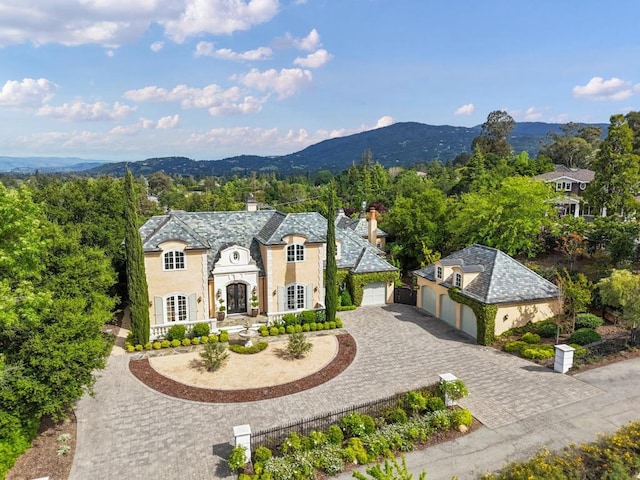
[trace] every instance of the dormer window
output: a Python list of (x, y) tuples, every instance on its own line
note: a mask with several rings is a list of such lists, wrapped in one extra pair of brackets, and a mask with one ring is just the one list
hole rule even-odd
[(443, 269), (441, 266), (437, 266), (436, 269), (436, 278), (441, 280), (443, 276)]
[(556, 191), (571, 191), (572, 187), (572, 182), (564, 181), (558, 181), (556, 184)]
[(164, 253), (164, 270), (185, 270), (185, 257), (184, 252), (180, 251), (170, 251)]
[(454, 283), (455, 287), (461, 288), (462, 286), (462, 275), (459, 273), (455, 273), (454, 278)]
[(287, 263), (298, 262), (304, 262), (304, 245), (297, 244), (287, 246)]

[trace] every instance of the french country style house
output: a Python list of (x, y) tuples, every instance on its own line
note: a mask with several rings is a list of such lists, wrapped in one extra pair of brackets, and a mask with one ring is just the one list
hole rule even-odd
[[(177, 323), (192, 325), (198, 322), (207, 322), (214, 330), (218, 312), (223, 309), (227, 316), (242, 318), (256, 308), (270, 320), (279, 319), (284, 313), (324, 307), (325, 289), (324, 279), (327, 221), (320, 213), (302, 213), (284, 214), (274, 210), (258, 210), (256, 202), (249, 199), (246, 211), (222, 212), (188, 212), (176, 211), (150, 218), (140, 229), (143, 245), (149, 294), (151, 337), (156, 338), (165, 334), (169, 327)], [(350, 228), (341, 228), (336, 217), (336, 237), (338, 276), (342, 288), (350, 288), (356, 305), (380, 305), (392, 302), (397, 269), (385, 260), (382, 251), (375, 246), (376, 239), (367, 240)]]
[(562, 305), (560, 289), (522, 264), (498, 249), (474, 244), (437, 261), (422, 269), (413, 272), (417, 280), (418, 290), (417, 307), (429, 314), (440, 319), (483, 344), (490, 343), (494, 337), (511, 328), (547, 319), (560, 313)]

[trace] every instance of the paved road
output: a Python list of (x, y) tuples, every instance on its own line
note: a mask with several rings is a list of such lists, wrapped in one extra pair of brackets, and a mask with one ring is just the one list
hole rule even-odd
[[(618, 382), (611, 383), (612, 375), (603, 369), (573, 377), (553, 373), (522, 359), (470, 343), (443, 322), (424, 316), (411, 306), (392, 305), (384, 308), (369, 307), (341, 313), (346, 328), (357, 341), (358, 352), (353, 364), (339, 376), (316, 388), (283, 398), (242, 404), (202, 404), (170, 398), (147, 388), (128, 372), (126, 355), (112, 356), (97, 382), (94, 397), (86, 396), (77, 405), (78, 439), (70, 480), (129, 478), (146, 478), (159, 474), (165, 479), (190, 479), (233, 478), (223, 460), (229, 454), (233, 425), (249, 423), (253, 431), (436, 382), (440, 373), (450, 372), (465, 381), (471, 393), (463, 402), (485, 426), (455, 442), (410, 455), (407, 461), (416, 472), (427, 468), (430, 480), (458, 475), (458, 479), (473, 478), (476, 473), (495, 468), (512, 457), (527, 455), (542, 444), (557, 448), (573, 440), (591, 439), (596, 432), (614, 429), (633, 417), (633, 410), (620, 406), (619, 398), (640, 402), (637, 390), (627, 380), (640, 372), (640, 363)], [(626, 385), (625, 392), (616, 392), (617, 384)]]

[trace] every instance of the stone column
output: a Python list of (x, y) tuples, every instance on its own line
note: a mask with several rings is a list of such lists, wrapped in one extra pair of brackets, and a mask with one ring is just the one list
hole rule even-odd
[(573, 358), (575, 349), (565, 344), (554, 345), (555, 351), (554, 371), (565, 374), (572, 366), (573, 362)]
[[(441, 383), (445, 383), (452, 382), (457, 380), (457, 377), (450, 373), (446, 373), (444, 374), (439, 374), (440, 382)], [(444, 397), (445, 405), (448, 406), (453, 406), (457, 404), (456, 400), (451, 398), (445, 393)]]
[(251, 430), (250, 425), (246, 424), (244, 425), (234, 426), (233, 428), (235, 440), (235, 446), (241, 445), (241, 446), (245, 447), (247, 459), (250, 461), (251, 457)]

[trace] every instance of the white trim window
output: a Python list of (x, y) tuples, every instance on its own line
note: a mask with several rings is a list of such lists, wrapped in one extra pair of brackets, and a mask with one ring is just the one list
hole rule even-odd
[(163, 270), (184, 270), (186, 267), (185, 260), (185, 256), (184, 252), (180, 251), (169, 251), (164, 253), (163, 258)]
[(443, 270), (442, 266), (438, 266), (440, 265), (436, 266), (436, 278), (438, 279), (442, 279), (443, 275)]
[(287, 291), (286, 304), (287, 310), (296, 310), (305, 308), (305, 300), (306, 298), (305, 285), (295, 284), (287, 287)]
[(173, 294), (175, 295), (170, 295), (165, 298), (165, 322), (182, 322), (188, 320), (187, 296), (182, 294)]
[(305, 259), (305, 249), (304, 245), (300, 244), (293, 244), (288, 246), (287, 247), (287, 255), (286, 253), (288, 263), (299, 262), (303, 262)]
[(454, 278), (454, 283), (455, 287), (461, 288), (462, 286), (462, 275), (459, 273), (455, 273)]

